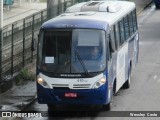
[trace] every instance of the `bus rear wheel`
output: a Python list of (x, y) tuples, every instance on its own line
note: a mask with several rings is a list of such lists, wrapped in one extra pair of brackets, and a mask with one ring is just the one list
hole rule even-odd
[(124, 83), (123, 87), (124, 89), (128, 89), (130, 87), (131, 75), (131, 69), (128, 76), (128, 80)]

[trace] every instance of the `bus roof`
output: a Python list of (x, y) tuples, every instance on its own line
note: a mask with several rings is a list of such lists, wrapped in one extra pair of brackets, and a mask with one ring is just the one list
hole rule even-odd
[(133, 2), (123, 1), (91, 1), (87, 2), (79, 3), (68, 8), (67, 8), (66, 12), (46, 22), (42, 25), (42, 29), (64, 28), (87, 28), (102, 29), (107, 30), (107, 26), (115, 23), (121, 19), (127, 14), (134, 10), (135, 9), (135, 5)]

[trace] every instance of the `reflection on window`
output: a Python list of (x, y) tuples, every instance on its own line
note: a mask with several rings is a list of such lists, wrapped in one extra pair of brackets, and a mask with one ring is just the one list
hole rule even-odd
[(119, 25), (117, 23), (115, 26), (116, 39), (117, 47), (121, 46), (120, 45), (120, 38), (119, 33), (120, 35), (119, 29)]
[(99, 46), (100, 33), (95, 31), (96, 32), (91, 31), (93, 32), (89, 31), (86, 30), (84, 31), (79, 32), (78, 37), (78, 46)]
[(125, 40), (125, 35), (124, 31), (125, 33), (123, 23), (123, 19), (119, 22), (119, 26), (120, 36), (120, 44), (123, 44)]
[[(44, 49), (43, 53), (44, 51), (43, 56), (46, 57), (51, 58), (51, 56), (54, 60), (53, 64), (57, 64), (64, 63), (65, 61), (65, 59), (69, 59), (70, 50), (71, 34), (70, 32), (54, 32), (48, 31), (47, 33), (46, 31), (44, 38), (45, 38), (44, 41), (45, 41), (44, 44), (44, 48), (42, 49)], [(46, 59), (45, 57), (44, 60)]]
[(136, 10), (134, 10), (133, 13), (133, 20), (134, 32), (137, 30), (137, 25), (136, 14)]
[(129, 28), (128, 21), (128, 17), (127, 15), (124, 19), (124, 23), (125, 29), (126, 41), (129, 37)]
[(133, 20), (132, 11), (129, 15), (129, 25), (130, 31), (130, 35), (132, 35), (134, 31), (133, 30)]

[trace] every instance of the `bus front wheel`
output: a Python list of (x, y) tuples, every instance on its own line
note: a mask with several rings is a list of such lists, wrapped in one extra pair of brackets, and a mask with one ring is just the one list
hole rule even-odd
[(156, 9), (160, 9), (160, 5), (157, 3), (155, 3)]
[[(110, 98), (111, 96), (111, 98), (109, 103), (107, 104), (105, 104), (102, 106), (103, 110), (107, 110), (107, 111), (111, 110), (112, 103), (113, 99), (113, 95), (115, 94), (115, 88), (113, 88), (111, 94)], [(114, 83), (115, 83), (115, 82), (114, 81)], [(114, 87), (115, 87), (115, 86), (114, 85)]]
[(47, 104), (49, 110), (57, 110), (57, 106), (53, 104)]
[(111, 108), (111, 103), (109, 103), (104, 105), (103, 106), (103, 110), (105, 110), (109, 111)]

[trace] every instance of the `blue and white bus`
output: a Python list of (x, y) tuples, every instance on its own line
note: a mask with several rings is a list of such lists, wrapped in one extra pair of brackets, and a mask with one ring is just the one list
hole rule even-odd
[(44, 23), (40, 29), (38, 47), (37, 70), (37, 90), (38, 102), (41, 104), (47, 104), (49, 108), (52, 107), (56, 107), (56, 105), (68, 104), (69, 105), (73, 104), (84, 105), (102, 105), (104, 109), (110, 109), (110, 105), (111, 101), (113, 95), (116, 94), (121, 87), (129, 88), (130, 84), (131, 73), (138, 60), (139, 44), (138, 30), (137, 26), (136, 9), (135, 4), (131, 2), (123, 1), (91, 1), (87, 2), (79, 3), (66, 9), (66, 12)]

